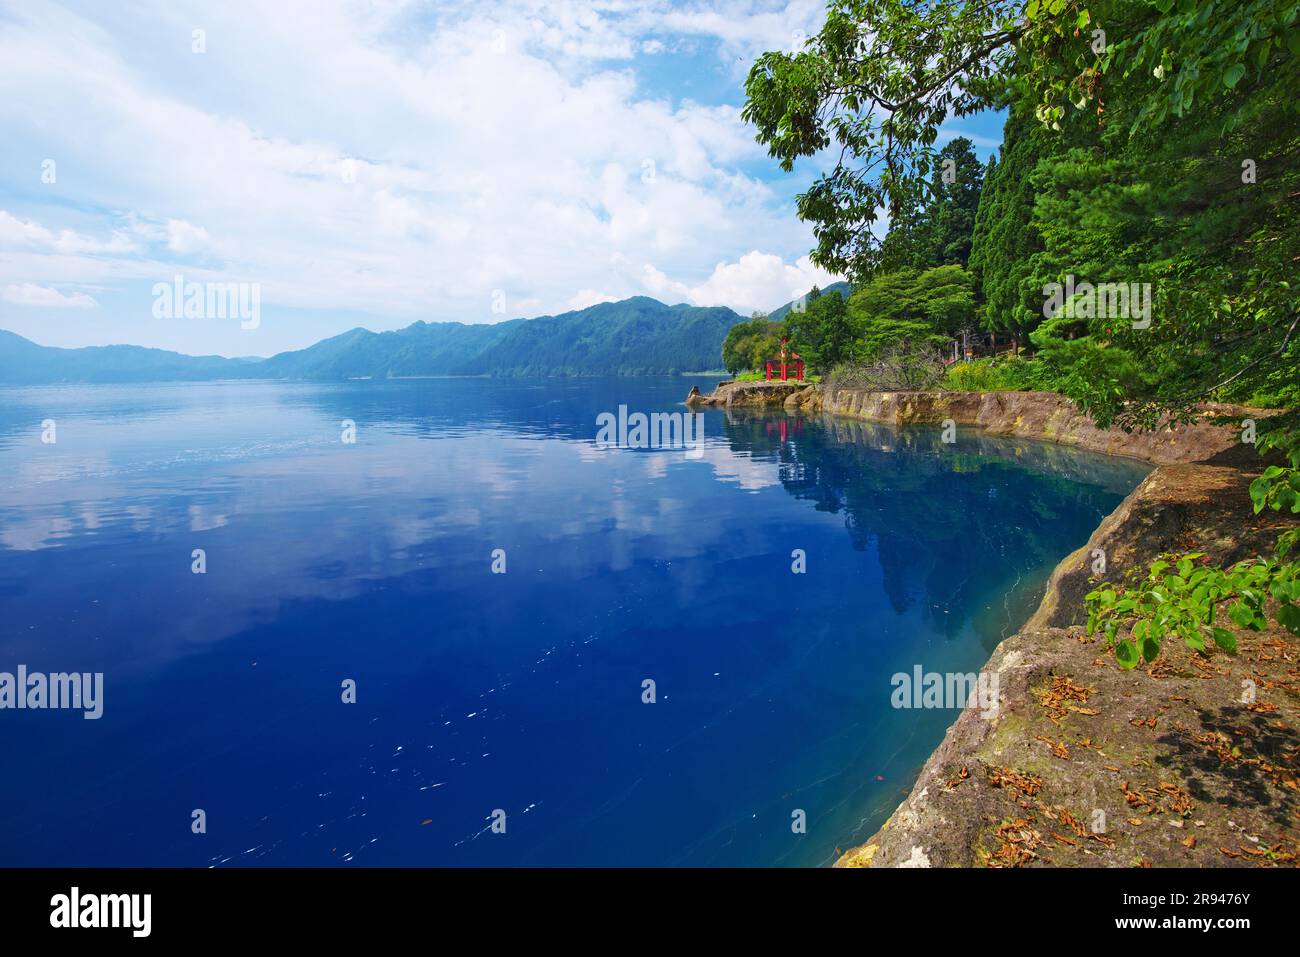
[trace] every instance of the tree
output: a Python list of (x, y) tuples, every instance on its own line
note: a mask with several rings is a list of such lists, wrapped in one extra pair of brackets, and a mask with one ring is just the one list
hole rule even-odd
[(928, 210), (929, 261), (922, 265), (937, 266), (952, 264), (966, 265), (969, 258), (975, 219), (984, 180), (984, 169), (973, 151), (971, 140), (958, 136), (940, 149), (931, 185), (932, 200)]
[(1019, 346), (1042, 319), (1042, 283), (1035, 283), (1030, 264), (1031, 257), (1042, 249), (1042, 241), (1032, 221), (1036, 196), (1031, 179), (1040, 158), (1053, 150), (1054, 138), (1033, 116), (1027, 106), (1017, 102), (1010, 111), (1004, 129), (1000, 164), (991, 156), (975, 221), (969, 265), (981, 295), (980, 323), (985, 329), (1004, 332)]
[[(920, 5), (903, 0), (842, 0), (833, 5), (819, 34), (799, 53), (764, 53), (749, 72), (743, 114), (784, 169), (835, 144), (839, 160), (798, 199), (799, 215), (814, 225), (816, 263), (864, 281), (881, 265), (881, 249), (871, 229), (881, 208), (903, 217), (936, 167), (933, 145), (944, 120), (994, 105), (1013, 92), (1048, 133), (1078, 129), (1086, 118), (1101, 139), (1087, 160), (1102, 156), (1117, 177), (1123, 163), (1147, 152), (1159, 158), (1138, 171), (1147, 191), (1141, 195), (1119, 178), (1096, 184), (1085, 213), (1108, 217), (1102, 222), (1044, 216), (1036, 201), (1034, 221), (1055, 234), (1035, 266), (1037, 272), (1082, 266), (1160, 284), (1156, 306), (1170, 320), (1140, 331), (1114, 322), (1093, 330), (1098, 347), (1126, 349), (1169, 374), (1133, 382), (1076, 380), (1078, 398), (1100, 423), (1150, 428), (1165, 415), (1188, 416), (1195, 401), (1285, 388), (1297, 365), (1296, 220), (1297, 119), (1300, 115), (1300, 8), (1294, 0), (1105, 0), (1085, 6), (1078, 0), (942, 0)], [(1269, 185), (1250, 196), (1241, 191), (1245, 159), (1268, 171)], [(1184, 174), (1224, 202), (1216, 207), (1176, 184)], [(1074, 253), (1057, 240), (1075, 225), (1086, 247)], [(1054, 173), (1065, 177), (1084, 160), (1077, 155), (1060, 161)], [(1157, 235), (1143, 235), (1143, 217), (1153, 215)]]
[(849, 301), (850, 323), (862, 331), (862, 355), (869, 357), (878, 356), (893, 344), (905, 341), (927, 346), (937, 351), (951, 339), (972, 328), (975, 320), (974, 283), (969, 273), (957, 264), (925, 270), (907, 268), (880, 274), (855, 292)]
[[(838, 162), (798, 199), (798, 214), (814, 226), (814, 262), (862, 282), (890, 261), (871, 229), (881, 208), (900, 224), (898, 250), (914, 249), (920, 196), (935, 167), (934, 145), (942, 122), (1011, 99), (1013, 121), (1037, 124), (1012, 131), (976, 229), (972, 264), (988, 294), (985, 320), (1022, 331), (1034, 323), (1032, 289), (1045, 298), (1051, 282), (1149, 291), (1141, 317), (1117, 306), (1117, 294), (1076, 318), (1055, 311), (1030, 334), (1057, 382), (1100, 426), (1152, 430), (1168, 419), (1187, 421), (1206, 398), (1280, 406), (1285, 413), (1260, 421), (1260, 448), (1284, 450), (1290, 465), (1270, 465), (1250, 486), (1254, 507), (1300, 511), (1300, 171), (1300, 7), (1295, 0), (1008, 0), (839, 0), (816, 38), (800, 53), (765, 53), (748, 75), (744, 115), (784, 168), (835, 145)], [(1126, 668), (1158, 651), (1160, 633), (1178, 634), (1199, 650), (1208, 634), (1225, 647), (1232, 635), (1213, 623), (1213, 603), (1193, 614), (1167, 597), (1205, 592), (1205, 571), (1186, 558), (1167, 575), (1153, 566), (1150, 592), (1108, 588), (1089, 597), (1090, 620), (1113, 641), (1139, 607), (1144, 617), (1116, 647)], [(1265, 596), (1272, 595), (1279, 623), (1300, 634), (1300, 567), (1294, 558), (1300, 530), (1280, 537), (1276, 557), (1229, 574), (1215, 569), (1238, 626), (1262, 626)]]
[(859, 337), (859, 331), (851, 321), (845, 300), (838, 291), (824, 295), (815, 287), (808, 296), (805, 308), (801, 311), (790, 311), (785, 320), (785, 331), (794, 347), (811, 367), (819, 371), (825, 371), (853, 357), (855, 345)]
[(821, 266), (863, 281), (880, 265), (881, 250), (872, 228), (882, 208), (897, 220), (921, 198), (936, 167), (933, 147), (942, 122), (989, 106), (999, 68), (1015, 56), (1009, 44), (1026, 30), (1019, 3), (1006, 0), (972, 4), (962, 0), (939, 0), (923, 5), (900, 0), (843, 0), (832, 5), (821, 31), (798, 53), (767, 52), (755, 63), (747, 78), (743, 118), (757, 127), (759, 139), (786, 170), (791, 170), (797, 158), (816, 154), (835, 144), (841, 156), (834, 169), (818, 178), (798, 200), (798, 215), (812, 223), (818, 244), (811, 257)]
[[(1127, 130), (1148, 132), (1243, 87), (1248, 69), (1277, 89), (1300, 88), (1300, 35), (1296, 0), (1155, 0), (1150, 4), (1108, 0), (1083, 5), (1079, 0), (993, 0), (981, 3), (947, 0), (918, 5), (905, 0), (842, 0), (831, 7), (821, 31), (799, 53), (771, 52), (761, 56), (748, 74), (743, 118), (757, 127), (759, 139), (787, 171), (798, 159), (838, 145), (839, 161), (798, 198), (799, 216), (812, 223), (818, 243), (811, 257), (820, 265), (862, 280), (880, 264), (880, 245), (871, 229), (881, 208), (898, 217), (924, 192), (924, 182), (935, 167), (933, 147), (943, 121), (993, 106), (1011, 83), (1019, 85), (1040, 122), (1059, 130), (1067, 101), (1101, 118), (1117, 101), (1103, 99), (1110, 88), (1127, 84)], [(1281, 106), (1290, 116), (1300, 111), (1300, 100), (1294, 97)]]
[(930, 245), (925, 211), (918, 199), (909, 197), (906, 201), (901, 201), (897, 210), (891, 217), (887, 234), (882, 241), (877, 272), (887, 272), (903, 269), (917, 269), (930, 265)]
[[(1296, 263), (1300, 261), (1300, 167), (1300, 114), (1287, 108), (1294, 94), (1268, 82), (1247, 92), (1240, 90), (1206, 104), (1195, 122), (1185, 121), (1157, 138), (1133, 139), (1122, 121), (1039, 161), (1030, 178), (1036, 198), (1031, 222), (1043, 245), (1029, 260), (1034, 285), (1074, 277), (1149, 285), (1153, 301), (1149, 325), (1120, 314), (1084, 319), (1082, 344), (1062, 350), (1051, 338), (1068, 326), (1056, 322), (1034, 334), (1034, 342), (1074, 356), (1068, 363), (1058, 361), (1064, 389), (1101, 423), (1146, 430), (1168, 416), (1188, 418), (1197, 402), (1212, 399), (1300, 408), (1299, 290), (1295, 287)], [(1122, 106), (1123, 82), (1112, 92), (1111, 112), (1121, 121), (1137, 106)], [(1267, 427), (1279, 435), (1296, 429), (1296, 415), (1270, 419)]]
[(778, 354), (783, 327), (781, 323), (769, 320), (765, 313), (754, 312), (750, 320), (737, 323), (728, 331), (722, 346), (723, 367), (731, 374), (761, 368), (766, 359)]
[(889, 230), (882, 244), (880, 266), (884, 270), (908, 267), (923, 269), (948, 264), (966, 265), (984, 177), (984, 168), (975, 156), (970, 139), (956, 137), (937, 154), (935, 167), (922, 204), (910, 199), (891, 220)]

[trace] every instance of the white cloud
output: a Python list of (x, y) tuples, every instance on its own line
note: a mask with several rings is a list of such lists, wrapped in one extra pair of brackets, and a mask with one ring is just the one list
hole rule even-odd
[(171, 219), (166, 223), (167, 245), (170, 250), (183, 256), (192, 254), (201, 250), (209, 245), (210, 238), (206, 230), (182, 220)]
[(753, 250), (732, 263), (719, 263), (706, 281), (694, 286), (672, 281), (661, 271), (650, 265), (645, 266), (643, 281), (646, 289), (656, 296), (673, 295), (697, 305), (726, 305), (744, 314), (755, 310), (769, 311), (809, 291), (813, 286), (824, 287), (840, 280), (838, 276), (816, 266), (805, 256), (787, 264), (780, 256)]
[(699, 3), (681, 7), (670, 7), (663, 12), (659, 22), (665, 30), (714, 38), (720, 41), (720, 56), (739, 63), (745, 71), (757, 56), (768, 50), (792, 50), (818, 31), (826, 16), (826, 0), (796, 0), (783, 6), (760, 9), (743, 0), (724, 0), (707, 4)]
[(672, 303), (688, 300), (691, 295), (690, 287), (684, 283), (672, 280), (662, 271), (647, 263), (643, 268), (643, 280), (644, 288), (654, 297)]
[(35, 307), (94, 308), (97, 304), (93, 298), (83, 293), (62, 294), (57, 290), (29, 283), (23, 284), (10, 284), (5, 287), (2, 297), (4, 301), (14, 305)]
[[(242, 354), (301, 345), (355, 324), (355, 313), (378, 317), (372, 326), (400, 326), (416, 319), (486, 322), (504, 318), (492, 309), (496, 290), (535, 314), (643, 292), (660, 269), (666, 294), (760, 309), (787, 299), (805, 267), (758, 268), (733, 261), (760, 236), (778, 263), (809, 247), (809, 230), (794, 218), (789, 190), (755, 176), (773, 169), (733, 104), (705, 104), (647, 89), (630, 65), (642, 51), (672, 57), (674, 38), (715, 40), (726, 57), (774, 44), (822, 14), (819, 3), (793, 3), (777, 11), (732, 2), (717, 10), (659, 4), (550, 2), (346, 5), (236, 1), (180, 6), (160, 1), (122, 9), (35, 2), (6, 9), (0, 23), (0, 124), (13, 144), (59, 160), (60, 177), (48, 203), (1, 199), (0, 246), (15, 252), (0, 258), (0, 283), (111, 285), (127, 280), (166, 281), (177, 271), (261, 283), (263, 320), (256, 343), (214, 323), (194, 330), (195, 350)], [(282, 330), (277, 316), (287, 308), (347, 325)], [(111, 337), (116, 312), (138, 314), (146, 302), (119, 306), (97, 293), (106, 317), (95, 333)], [(190, 52), (190, 31), (197, 22), (207, 30), (207, 53)], [(741, 288), (746, 274), (763, 284), (751, 292)]]
[(123, 254), (135, 251), (137, 247), (125, 233), (114, 230), (108, 240), (98, 240), (69, 229), (62, 229), (56, 233), (34, 221), (21, 219), (0, 208), (0, 248), (19, 249), (32, 249), (47, 253), (70, 255), (87, 253), (96, 254)]
[(589, 289), (581, 289), (566, 301), (561, 311), (573, 311), (580, 310), (599, 303), (617, 301), (619, 297)]

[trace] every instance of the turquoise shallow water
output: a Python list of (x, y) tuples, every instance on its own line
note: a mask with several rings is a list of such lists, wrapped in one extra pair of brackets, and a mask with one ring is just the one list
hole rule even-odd
[[(899, 671), (973, 671), (1031, 612), (1049, 572), (1147, 472), (1140, 464), (963, 431), (947, 446), (932, 429), (895, 430), (860, 422), (706, 412), (701, 449), (606, 449), (595, 441), (601, 412), (674, 412), (695, 378), (612, 380), (439, 380), (313, 384), (232, 383), (0, 389), (0, 670), (104, 672), (103, 718), (58, 711), (0, 711), (0, 864), (363, 865), (817, 865), (868, 834), (894, 809), (957, 711), (893, 709), (890, 676)], [(41, 443), (41, 422), (56, 421), (57, 443)], [(192, 810), (205, 810), (207, 833), (191, 833)], [(192, 574), (193, 549), (205, 550), (207, 574)], [(343, 420), (356, 422), (356, 444), (340, 442)], [(341, 701), (344, 680), (356, 682), (356, 704)], [(492, 574), (495, 549), (506, 554), (506, 574)], [(495, 810), (505, 811), (505, 834), (490, 829)], [(644, 681), (655, 682), (656, 702), (643, 703)], [(798, 548), (807, 571), (791, 571)], [(801, 810), (807, 833), (790, 827)]]

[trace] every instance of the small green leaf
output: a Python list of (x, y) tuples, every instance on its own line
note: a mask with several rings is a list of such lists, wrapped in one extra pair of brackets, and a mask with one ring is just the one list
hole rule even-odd
[(1125, 639), (1116, 645), (1115, 655), (1118, 662), (1123, 669), (1130, 670), (1134, 668), (1138, 662), (1138, 655), (1136, 647), (1132, 641)]
[(1254, 621), (1254, 612), (1244, 602), (1238, 601), (1229, 607), (1228, 613), (1232, 622), (1240, 627), (1248, 627)]
[(1211, 629), (1214, 640), (1217, 646), (1230, 653), (1235, 654), (1237, 650), (1237, 646), (1235, 636), (1230, 632), (1222, 628), (1216, 627)]
[(1237, 62), (1224, 73), (1223, 79), (1224, 85), (1230, 89), (1234, 88), (1247, 71), (1243, 64)]

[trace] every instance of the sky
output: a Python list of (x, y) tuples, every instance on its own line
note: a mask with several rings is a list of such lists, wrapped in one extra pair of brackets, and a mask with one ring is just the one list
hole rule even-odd
[[(554, 314), (631, 296), (763, 312), (836, 278), (811, 263), (812, 231), (795, 216), (795, 199), (827, 161), (814, 157), (783, 173), (740, 118), (745, 74), (762, 51), (791, 48), (821, 26), (825, 0), (684, 2), (472, 0), (340, 2), (143, 0), (113, 3), (0, 2), (0, 327), (49, 346), (136, 344), (195, 354), (264, 357), (361, 326), (380, 332), (420, 320), (477, 323)], [(236, 283), (259, 303), (258, 322), (159, 314), (160, 286), (172, 286), (181, 283)], [(1000, 117), (951, 119), (937, 143), (965, 134), (985, 160), (1000, 140)]]

